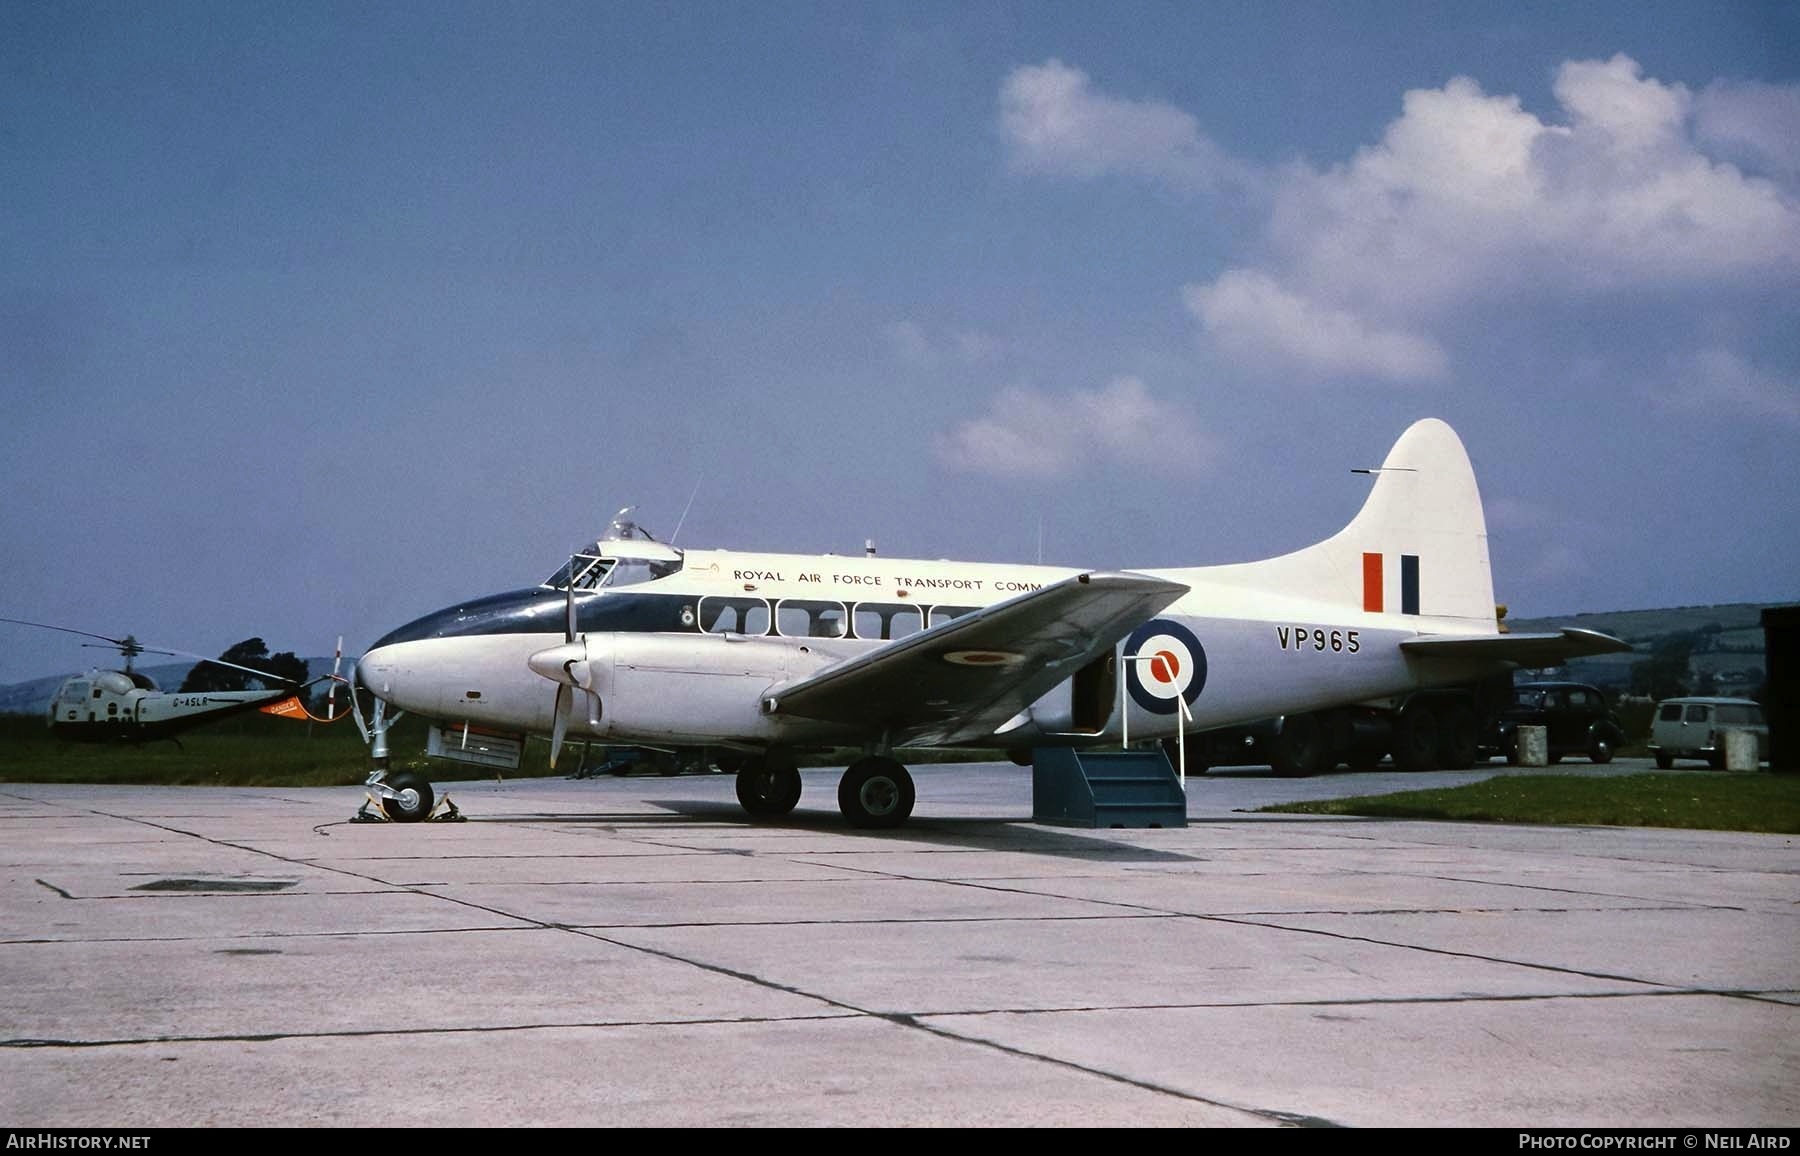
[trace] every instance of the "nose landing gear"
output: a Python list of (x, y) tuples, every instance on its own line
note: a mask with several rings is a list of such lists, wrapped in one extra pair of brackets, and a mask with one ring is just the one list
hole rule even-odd
[(405, 713), (387, 715), (385, 701), (375, 697), (369, 718), (365, 721), (354, 677), (350, 686), (352, 712), (359, 729), (370, 746), (370, 772), (365, 782), (365, 799), (352, 821), (374, 822), (464, 821), (464, 817), (447, 794), (440, 800), (435, 800), (431, 784), (424, 776), (404, 771), (389, 776), (388, 728)]

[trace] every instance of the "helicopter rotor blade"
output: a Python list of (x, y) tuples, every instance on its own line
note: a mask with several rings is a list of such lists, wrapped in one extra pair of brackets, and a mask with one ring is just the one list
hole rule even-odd
[(146, 645), (139, 642), (134, 636), (128, 635), (122, 638), (116, 638), (70, 628), (10, 618), (0, 617), (0, 621), (73, 634), (106, 642), (127, 658), (127, 670), (131, 658), (143, 654), (153, 654), (190, 659), (238, 670), (256, 677), (266, 683), (278, 683), (297, 688), (304, 684), (268, 672), (192, 652)]
[(135, 640), (128, 636), (124, 638), (115, 638), (81, 630), (17, 619), (0, 617), (0, 621), (78, 635), (103, 641), (117, 647), (136, 646)]
[(277, 683), (296, 688), (306, 684), (261, 670), (216, 658), (185, 651), (145, 646), (139, 652), (194, 659), (204, 663), (231, 668), (256, 677), (266, 683)]

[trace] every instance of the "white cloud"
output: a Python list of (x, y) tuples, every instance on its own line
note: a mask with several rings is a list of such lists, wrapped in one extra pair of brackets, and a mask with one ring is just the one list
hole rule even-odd
[(1230, 270), (1209, 285), (1190, 285), (1183, 290), (1187, 308), (1200, 321), (1220, 349), (1241, 362), (1254, 363), (1272, 371), (1293, 370), (1312, 376), (1355, 375), (1398, 381), (1426, 381), (1442, 378), (1448, 370), (1445, 352), (1431, 339), (1395, 330), (1378, 329), (1348, 310), (1318, 303), (1285, 289), (1266, 274), (1251, 270)]
[(934, 368), (946, 362), (971, 366), (993, 361), (1006, 355), (1009, 347), (1006, 341), (976, 330), (951, 329), (934, 332), (909, 318), (891, 323), (883, 328), (882, 335), (895, 356), (905, 364), (918, 368)]
[(1800, 385), (1756, 366), (1729, 350), (1715, 348), (1704, 350), (1681, 362), (1672, 373), (1674, 383), (1652, 395), (1664, 410), (1701, 414), (1732, 421), (1771, 421), (1800, 426)]
[(1800, 177), (1800, 85), (1773, 85), (1756, 82), (1711, 84), (1694, 99), (1695, 128), (1697, 137), (1725, 155), (1737, 157), (1752, 167), (1790, 178)]
[[(1266, 229), (1217, 278), (1183, 287), (1183, 300), (1215, 352), (1254, 371), (1323, 380), (1344, 376), (1412, 384), (1449, 378), (1456, 340), (1494, 315), (1573, 307), (1653, 290), (1694, 317), (1722, 290), (1763, 293), (1772, 301), (1800, 280), (1800, 87), (1717, 83), (1700, 92), (1645, 76), (1637, 62), (1622, 53), (1605, 60), (1566, 60), (1555, 73), (1556, 112), (1541, 118), (1513, 95), (1489, 94), (1471, 77), (1408, 92), (1380, 138), (1337, 165), (1296, 162), (1262, 178), (1268, 212)], [(1001, 90), (1002, 125), (1015, 166), (1053, 176), (1127, 175), (1196, 193), (1215, 192), (1229, 179), (1248, 180), (1252, 169), (1223, 153), (1189, 114), (1166, 103), (1125, 99), (1100, 90), (1079, 70), (1054, 60), (1010, 73)], [(1786, 385), (1715, 367), (1707, 379), (1745, 408), (1785, 415)]]
[(1011, 478), (1046, 479), (1070, 475), (1096, 458), (1158, 474), (1180, 476), (1196, 474), (1210, 464), (1218, 452), (1215, 440), (1199, 430), (1189, 415), (1179, 407), (1153, 397), (1140, 379), (1121, 376), (1098, 390), (1051, 394), (1017, 385), (1001, 391), (986, 415), (962, 423), (936, 439), (940, 461), (954, 469)]
[(1519, 290), (1579, 292), (1629, 283), (1693, 286), (1800, 274), (1800, 206), (1788, 190), (1705, 156), (1689, 132), (1690, 96), (1685, 88), (1643, 78), (1635, 61), (1617, 55), (1608, 61), (1570, 61), (1560, 67), (1554, 88), (1565, 123), (1544, 123), (1509, 96), (1488, 96), (1472, 79), (1458, 78), (1440, 89), (1410, 91), (1381, 142), (1331, 170), (1291, 169), (1277, 196), (1270, 233), (1287, 280), (1308, 295), (1332, 302), (1353, 301), (1415, 322)]
[(1147, 178), (1187, 191), (1213, 191), (1225, 185), (1252, 183), (1253, 169), (1231, 157), (1203, 132), (1194, 116), (1164, 102), (1127, 100), (1095, 92), (1086, 74), (1053, 59), (1041, 65), (1017, 68), (1006, 78), (1001, 91), (1001, 130), (1014, 164), (1021, 170), (1088, 178), (1112, 173)]
[[(1642, 77), (1637, 63), (1621, 55), (1605, 61), (1566, 61), (1554, 87), (1563, 117), (1549, 124), (1524, 109), (1517, 97), (1488, 95), (1468, 77), (1410, 93), (1380, 141), (1328, 170), (1297, 163), (1282, 172), (1271, 203), (1266, 260), (1183, 290), (1187, 305), (1220, 351), (1251, 366), (1412, 382), (1446, 374), (1445, 329), (1526, 296), (1534, 302), (1574, 301), (1623, 286), (1686, 289), (1777, 284), (1800, 276), (1800, 204), (1789, 187), (1706, 156), (1692, 128), (1694, 100), (1686, 88)], [(1777, 149), (1785, 95), (1734, 91), (1705, 99), (1715, 135), (1734, 129), (1766, 152)]]

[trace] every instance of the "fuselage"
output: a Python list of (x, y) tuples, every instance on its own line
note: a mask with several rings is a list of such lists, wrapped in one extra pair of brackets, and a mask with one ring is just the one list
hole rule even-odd
[[(630, 548), (596, 587), (572, 592), (576, 636), (584, 643), (591, 695), (577, 695), (568, 733), (610, 741), (759, 748), (853, 743), (873, 738), (837, 724), (763, 713), (769, 692), (842, 661), (981, 608), (1025, 595), (1081, 573), (1074, 568), (852, 556), (660, 549), (658, 565), (631, 572)], [(979, 740), (984, 745), (1103, 742), (1158, 737), (1350, 702), (1382, 699), (1418, 688), (1493, 673), (1494, 663), (1419, 663), (1397, 645), (1422, 633), (1480, 633), (1482, 624), (1360, 609), (1342, 599), (1314, 600), (1259, 590), (1229, 567), (1137, 571), (1186, 585), (1189, 591), (1115, 647), (1113, 653)], [(555, 672), (538, 669), (566, 643), (570, 595), (565, 581), (486, 596), (439, 610), (385, 635), (359, 660), (358, 681), (392, 706), (446, 723), (525, 733), (549, 734), (555, 715)]]
[(153, 682), (139, 673), (113, 670), (93, 670), (64, 682), (46, 710), (46, 719), (53, 733), (63, 738), (83, 742), (140, 742), (168, 738), (207, 722), (272, 704), (294, 693), (291, 689), (180, 693), (161, 693)]

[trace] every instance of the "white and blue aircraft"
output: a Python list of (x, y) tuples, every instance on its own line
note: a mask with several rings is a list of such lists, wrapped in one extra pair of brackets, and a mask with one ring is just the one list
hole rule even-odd
[(1281, 715), (1322, 753), (1355, 721), (1358, 706), (1395, 707), (1391, 749), (1399, 766), (1468, 765), (1475, 755), (1475, 716), (1457, 697), (1422, 692), (1628, 646), (1596, 632), (1505, 633), (1497, 620), (1481, 498), (1464, 446), (1449, 425), (1431, 418), (1409, 427), (1385, 458), (1362, 510), (1339, 534), (1298, 552), (1246, 564), (1111, 572), (1028, 565), (675, 549), (624, 520), (538, 586), (480, 598), (429, 614), (380, 638), (356, 664), (356, 681), (376, 697), (371, 791), (391, 819), (420, 820), (433, 810), (431, 785), (418, 775), (385, 773), (384, 711), (413, 712), (435, 720), (434, 749), (454, 749), (457, 734), (515, 754), (527, 735), (550, 736), (552, 765), (568, 739), (658, 747), (704, 747), (733, 753), (738, 799), (753, 817), (782, 817), (801, 796), (796, 751), (861, 746), (839, 783), (838, 806), (853, 826), (895, 827), (912, 813), (915, 785), (894, 751), (901, 748), (1084, 746), (1157, 739)]

